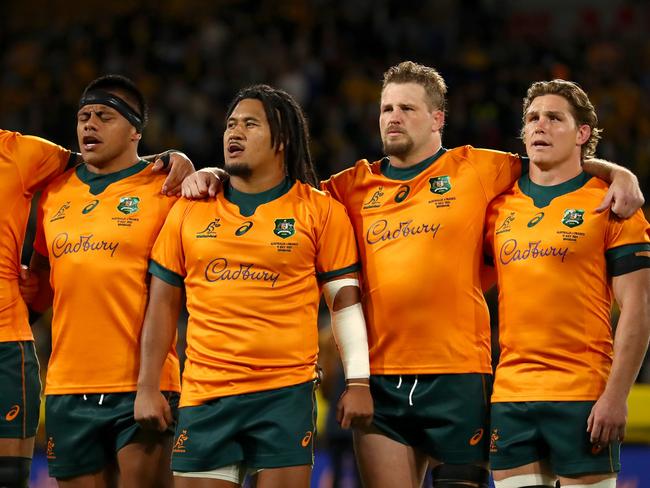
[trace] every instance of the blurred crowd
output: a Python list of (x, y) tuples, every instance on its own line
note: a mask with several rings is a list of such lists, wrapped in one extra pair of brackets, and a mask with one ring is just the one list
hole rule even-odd
[(436, 67), (449, 83), (449, 106), (444, 142), (447, 147), (466, 144), (520, 152), (523, 148), (518, 138), (523, 94), (532, 81), (559, 77), (578, 81), (592, 97), (605, 132), (597, 155), (625, 164), (639, 175), (646, 194), (650, 188), (650, 41), (650, 4), (640, 0), (563, 1), (449, 0), (410, 2), (395, 0), (257, 0), (182, 0), (128, 2), (89, 0), (82, 5), (56, 0), (45, 3), (28, 0), (8, 4), (0, 21), (0, 127), (42, 135), (68, 147), (75, 147), (74, 118), (78, 96), (87, 82), (104, 73), (118, 72), (133, 78), (146, 92), (151, 108), (143, 151), (172, 147), (182, 149), (200, 166), (223, 160), (221, 139), (225, 106), (240, 87), (262, 81), (285, 88), (304, 105), (311, 124), (314, 157), (322, 177), (346, 167), (360, 157), (381, 157), (377, 120), (381, 75), (387, 67), (407, 58)]

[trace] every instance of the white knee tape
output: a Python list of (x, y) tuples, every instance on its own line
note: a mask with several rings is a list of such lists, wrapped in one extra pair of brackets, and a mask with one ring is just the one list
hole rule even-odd
[(555, 478), (548, 475), (543, 474), (529, 474), (512, 476), (500, 481), (495, 481), (495, 488), (519, 488), (523, 486), (542, 486), (555, 487)]

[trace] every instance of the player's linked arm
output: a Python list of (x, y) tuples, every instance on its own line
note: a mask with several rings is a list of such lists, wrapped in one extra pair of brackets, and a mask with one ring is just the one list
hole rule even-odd
[(21, 275), (21, 292), (25, 301), (31, 310), (38, 314), (42, 314), (52, 306), (53, 298), (53, 291), (50, 284), (50, 266), (48, 258), (35, 251), (34, 250), (31, 257), (27, 280), (29, 281), (31, 290), (28, 296), (25, 292), (25, 283)]
[(224, 170), (216, 167), (208, 167), (199, 170), (187, 177), (182, 184), (182, 196), (189, 199), (199, 199), (209, 197), (214, 197), (220, 191), (222, 186), (227, 180), (229, 176)]
[(183, 297), (183, 288), (172, 285), (152, 274), (149, 292), (149, 298), (141, 335), (140, 365), (137, 394), (134, 407), (134, 417), (143, 427), (162, 431), (166, 430), (173, 420), (171, 410), (167, 401), (160, 391), (160, 383), (161, 371), (174, 339)]
[(601, 212), (610, 209), (618, 216), (626, 219), (632, 216), (638, 209), (642, 207), (645, 201), (637, 178), (630, 170), (608, 161), (594, 158), (583, 161), (583, 171), (611, 184), (605, 197), (596, 211)]
[(332, 330), (342, 360), (346, 383), (346, 388), (337, 405), (337, 419), (343, 428), (347, 429), (351, 426), (369, 426), (372, 420), (373, 412), (373, 402), (370, 394), (369, 381), (370, 373), (367, 334), (364, 316), (360, 301), (361, 297), (357, 273), (349, 273), (326, 280), (322, 283), (324, 296), (330, 311)]
[(603, 445), (617, 439), (623, 440), (627, 414), (627, 397), (638, 374), (647, 349), (650, 336), (650, 268), (644, 268), (622, 275), (613, 277), (612, 282), (614, 294), (621, 311), (614, 339), (614, 354), (612, 368), (604, 391), (594, 406), (588, 421), (588, 430), (591, 434), (591, 442)]

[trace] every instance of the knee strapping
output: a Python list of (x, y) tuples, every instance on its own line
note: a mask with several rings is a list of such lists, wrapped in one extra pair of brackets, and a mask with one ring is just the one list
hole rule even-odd
[(0, 457), (0, 488), (28, 488), (29, 477), (30, 475), (31, 459), (22, 457)]
[(537, 473), (511, 476), (499, 481), (495, 481), (495, 488), (544, 488), (555, 487), (555, 478), (546, 474)]
[(487, 488), (489, 481), (489, 471), (482, 467), (470, 464), (455, 465), (447, 464), (443, 464), (436, 466), (433, 470), (433, 488), (458, 488), (471, 486), (475, 486), (479, 488)]

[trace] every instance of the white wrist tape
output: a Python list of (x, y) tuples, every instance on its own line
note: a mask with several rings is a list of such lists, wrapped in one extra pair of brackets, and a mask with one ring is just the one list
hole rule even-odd
[(358, 279), (348, 278), (339, 279), (327, 282), (323, 285), (323, 294), (327, 304), (329, 310), (333, 313), (333, 306), (335, 298), (339, 291), (343, 288), (347, 286), (352, 286), (359, 287), (359, 283)]
[(361, 378), (366, 378), (370, 377), (368, 344), (366, 326), (362, 307), (360, 303), (356, 303), (335, 312), (331, 312), (331, 324), (333, 333), (341, 358), (346, 379)]

